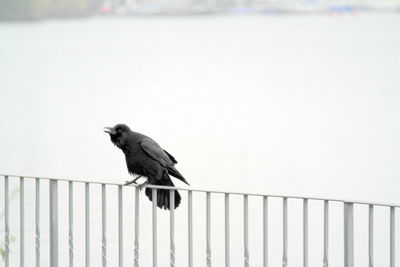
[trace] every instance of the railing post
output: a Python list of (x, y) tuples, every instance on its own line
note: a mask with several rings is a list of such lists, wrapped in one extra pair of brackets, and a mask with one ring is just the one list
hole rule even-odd
[(193, 220), (192, 195), (192, 191), (188, 191), (188, 265), (189, 267), (193, 267)]
[(211, 267), (211, 205), (210, 192), (207, 192), (206, 195), (206, 265), (207, 267)]
[(106, 227), (107, 210), (106, 205), (106, 185), (104, 184), (102, 184), (102, 229), (102, 267), (106, 267), (107, 265), (107, 250)]
[(118, 251), (119, 249), (118, 258), (118, 265), (119, 267), (123, 267), (123, 194), (122, 187), (120, 184), (118, 187)]
[(225, 267), (230, 267), (230, 233), (229, 214), (229, 194), (227, 193), (225, 193)]
[(170, 210), (170, 265), (171, 267), (175, 267), (175, 213), (175, 191), (173, 190), (169, 190), (170, 200), (169, 206)]
[(24, 267), (25, 266), (24, 261), (25, 263), (25, 225), (24, 223), (25, 211), (24, 198), (25, 200), (24, 193), (24, 178), (22, 177), (20, 177), (20, 267)]
[(268, 199), (265, 195), (263, 198), (263, 267), (268, 267)]
[(353, 215), (353, 203), (344, 202), (344, 207), (344, 267), (354, 267), (354, 236)]
[(329, 262), (328, 260), (328, 256), (329, 238), (329, 203), (326, 199), (324, 202), (324, 250), (323, 263), (323, 267), (328, 267)]
[(304, 199), (303, 202), (303, 267), (308, 267), (308, 199)]
[(373, 227), (374, 221), (374, 209), (373, 205), (369, 205), (369, 222), (368, 226), (369, 230), (368, 233), (369, 238), (368, 239), (369, 247), (368, 251), (369, 249), (368, 255), (369, 253), (369, 267), (374, 267), (373, 258), (373, 254), (374, 234), (374, 225)]
[(283, 246), (282, 265), (283, 267), (287, 267), (288, 261), (287, 253), (288, 243), (288, 227), (287, 208), (287, 199), (285, 196), (283, 199)]
[(9, 243), (10, 239), (9, 234), (9, 177), (7, 176), (5, 176), (4, 194), (5, 200), (4, 198), (5, 204), (4, 212), (5, 226), (5, 247), (4, 251), (5, 255), (4, 254), (5, 267), (9, 267)]
[(390, 207), (390, 267), (395, 267), (395, 207)]
[(85, 267), (89, 267), (90, 265), (90, 191), (89, 184), (87, 181), (85, 184)]
[(153, 267), (157, 267), (157, 192), (158, 194), (157, 189), (153, 188), (152, 189), (152, 222), (153, 240), (153, 244), (152, 242), (153, 248), (153, 255), (152, 253), (153, 259)]
[(139, 267), (139, 188), (137, 187), (135, 187), (135, 226), (134, 247), (134, 267)]
[(243, 211), (244, 223), (243, 221), (244, 227), (244, 265), (245, 267), (249, 267), (249, 255), (248, 236), (248, 195), (244, 195), (243, 202), (243, 207), (244, 207)]
[(69, 199), (68, 197), (69, 205), (69, 249), (69, 267), (73, 267), (74, 250), (73, 235), (73, 191), (73, 182), (71, 181), (68, 182), (69, 186)]
[(50, 260), (50, 266), (53, 267), (58, 267), (58, 181), (56, 180), (50, 180), (50, 200), (49, 198), (50, 206)]
[(38, 178), (35, 178), (36, 182), (35, 204), (35, 223), (36, 233), (35, 242), (36, 260), (36, 267), (39, 267), (40, 265), (40, 182)]

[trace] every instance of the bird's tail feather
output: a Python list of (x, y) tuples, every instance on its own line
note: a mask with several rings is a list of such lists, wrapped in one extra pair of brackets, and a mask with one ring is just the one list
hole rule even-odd
[[(170, 209), (170, 190), (164, 189), (156, 189), (157, 191), (157, 206), (162, 209)], [(154, 182), (151, 183), (154, 185), (170, 186), (174, 186), (174, 185), (172, 181), (169, 177), (167, 173), (166, 175), (167, 177), (164, 176), (162, 180)], [(174, 189), (175, 193), (175, 207), (176, 209), (179, 205), (181, 201), (181, 197), (178, 191)], [(152, 188), (146, 188), (145, 191), (145, 195), (150, 199), (148, 200), (152, 201)]]
[(189, 184), (180, 172), (173, 166), (167, 166), (167, 168), (168, 174), (173, 176), (180, 180), (188, 185), (189, 185)]

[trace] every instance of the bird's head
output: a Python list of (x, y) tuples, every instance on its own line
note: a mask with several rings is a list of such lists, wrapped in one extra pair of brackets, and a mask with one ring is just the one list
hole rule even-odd
[(131, 132), (130, 128), (127, 125), (123, 124), (118, 124), (113, 127), (105, 127), (105, 128), (104, 132), (108, 133), (113, 144), (117, 146), (118, 148), (122, 149), (126, 144), (128, 140), (129, 133)]

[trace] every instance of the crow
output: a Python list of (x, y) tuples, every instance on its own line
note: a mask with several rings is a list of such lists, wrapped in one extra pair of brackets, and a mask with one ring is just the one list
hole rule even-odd
[[(126, 183), (125, 185), (135, 183), (138, 178), (143, 177), (147, 178), (146, 182), (138, 186), (140, 189), (147, 184), (166, 186), (174, 186), (172, 181), (170, 175), (175, 177), (185, 183), (189, 185), (185, 178), (183, 176), (174, 166), (178, 161), (169, 153), (161, 148), (159, 144), (149, 137), (137, 132), (132, 131), (126, 124), (118, 124), (113, 127), (105, 127), (105, 132), (109, 134), (112, 143), (120, 149), (122, 150), (125, 156), (128, 172), (132, 175), (139, 175), (136, 179)], [(163, 189), (157, 189), (157, 206), (162, 209), (170, 209), (170, 195), (169, 190)], [(179, 192), (175, 189), (175, 209), (179, 206), (181, 199)], [(152, 188), (145, 188), (145, 195), (152, 201)]]

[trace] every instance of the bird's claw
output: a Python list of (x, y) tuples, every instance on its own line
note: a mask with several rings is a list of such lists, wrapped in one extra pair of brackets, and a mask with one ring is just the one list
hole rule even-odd
[(145, 184), (143, 183), (144, 184), (140, 184), (139, 183), (138, 188), (140, 192), (143, 190)]
[(124, 183), (125, 186), (132, 184), (136, 184), (136, 181), (134, 180), (130, 181), (125, 181), (125, 185)]
[(138, 187), (141, 193), (142, 190), (145, 186), (146, 185), (148, 184), (148, 181), (147, 181), (143, 183), (138, 185)]

